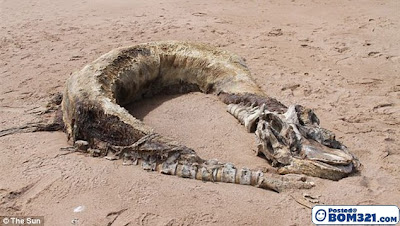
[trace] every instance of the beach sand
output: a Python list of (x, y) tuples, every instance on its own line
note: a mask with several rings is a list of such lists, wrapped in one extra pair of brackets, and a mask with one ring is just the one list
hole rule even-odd
[[(321, 204), (341, 205), (400, 204), (400, 26), (399, 1), (301, 0), (240, 1), (126, 0), (69, 0), (0, 0), (0, 130), (36, 121), (40, 118), (35, 113), (44, 107), (52, 95), (62, 90), (69, 75), (113, 48), (160, 40), (184, 40), (207, 43), (233, 52), (245, 58), (254, 78), (266, 93), (287, 105), (300, 104), (314, 109), (324, 127), (330, 129), (360, 160), (363, 166), (359, 173), (338, 181), (310, 178), (317, 185), (309, 190), (296, 190), (278, 193), (249, 186), (219, 183), (207, 183), (144, 171), (139, 166), (123, 166), (121, 161), (109, 161), (76, 153), (66, 154), (59, 149), (69, 145), (63, 132), (44, 132), (17, 134), (0, 138), (0, 215), (22, 215), (45, 216), (45, 225), (311, 225), (311, 206), (316, 205), (303, 197), (312, 196)], [(197, 93), (178, 96), (162, 96), (134, 104), (129, 108), (132, 113), (153, 127), (161, 134), (169, 136), (194, 149), (202, 158), (213, 158), (243, 166), (273, 170), (266, 160), (255, 156), (255, 137), (244, 129), (233, 117), (226, 113), (225, 106), (213, 96)], [(81, 211), (73, 212), (81, 205)]]

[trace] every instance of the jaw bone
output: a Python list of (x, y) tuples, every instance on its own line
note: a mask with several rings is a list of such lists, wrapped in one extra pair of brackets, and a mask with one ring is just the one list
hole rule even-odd
[(360, 164), (356, 158), (349, 152), (345, 146), (335, 139), (335, 135), (330, 131), (319, 126), (319, 120), (312, 110), (303, 107), (299, 105), (290, 106), (284, 114), (268, 111), (264, 105), (258, 106), (246, 106), (242, 104), (230, 104), (227, 110), (243, 124), (244, 124), (248, 132), (253, 132), (252, 128), (256, 128), (255, 133), (258, 146), (258, 150), (257, 154), (262, 154), (275, 166), (279, 167), (278, 172), (282, 174), (294, 173), (303, 174), (334, 180), (338, 180), (356, 171)]

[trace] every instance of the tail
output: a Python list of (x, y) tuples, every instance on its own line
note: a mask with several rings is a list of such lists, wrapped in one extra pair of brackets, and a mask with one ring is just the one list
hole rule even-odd
[(0, 130), (0, 137), (2, 137), (19, 133), (30, 133), (44, 131), (62, 131), (64, 128), (64, 123), (62, 119), (62, 111), (60, 105), (62, 98), (62, 93), (55, 93), (47, 105), (45, 110), (37, 112), (38, 115), (50, 114), (51, 121), (47, 122), (42, 119), (36, 123), (28, 123), (22, 126), (16, 127)]
[(64, 126), (63, 122), (53, 121), (55, 122), (47, 123), (40, 122), (36, 123), (28, 123), (22, 126), (10, 128), (8, 129), (0, 130), (0, 137), (11, 135), (19, 133), (30, 133), (44, 131), (59, 131), (63, 130)]

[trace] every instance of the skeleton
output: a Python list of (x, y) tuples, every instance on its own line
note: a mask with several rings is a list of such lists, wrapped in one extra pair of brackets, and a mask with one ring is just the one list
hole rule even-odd
[[(298, 105), (287, 107), (275, 99), (267, 96), (252, 79), (243, 59), (234, 54), (205, 45), (185, 42), (166, 41), (147, 43), (113, 50), (87, 65), (80, 71), (73, 73), (67, 82), (61, 105), (63, 126), (69, 138), (74, 144), (75, 150), (110, 159), (123, 159), (124, 164), (140, 164), (144, 169), (182, 177), (206, 181), (223, 182), (252, 185), (262, 188), (280, 191), (289, 188), (311, 188), (314, 184), (303, 177), (283, 176), (268, 176), (259, 170), (237, 169), (232, 163), (222, 163), (215, 160), (203, 160), (191, 149), (156, 133), (149, 127), (133, 116), (123, 107), (131, 102), (161, 94), (185, 93), (195, 91), (217, 95), (227, 106), (227, 111), (239, 120), (245, 127), (247, 131), (255, 133), (258, 146), (258, 154), (266, 157), (272, 165), (278, 167), (279, 174), (302, 174), (334, 180), (338, 180), (356, 171), (359, 165), (358, 161), (340, 142), (336, 141), (333, 133), (320, 127), (318, 118), (313, 111)], [(17, 132), (29, 132), (60, 129), (61, 122), (57, 121), (51, 124), (34, 124), (16, 129), (0, 131), (0, 137)]]

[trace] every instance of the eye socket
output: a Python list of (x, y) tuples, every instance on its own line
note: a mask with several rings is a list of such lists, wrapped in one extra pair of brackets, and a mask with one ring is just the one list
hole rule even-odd
[(275, 130), (276, 132), (280, 133), (282, 131), (283, 127), (283, 123), (280, 119), (280, 118), (273, 114), (267, 114), (266, 117), (266, 122), (267, 120), (271, 127), (271, 128)]
[(282, 128), (283, 128), (281, 123), (280, 123), (276, 120), (272, 120), (271, 125), (271, 127), (279, 133), (281, 132)]

